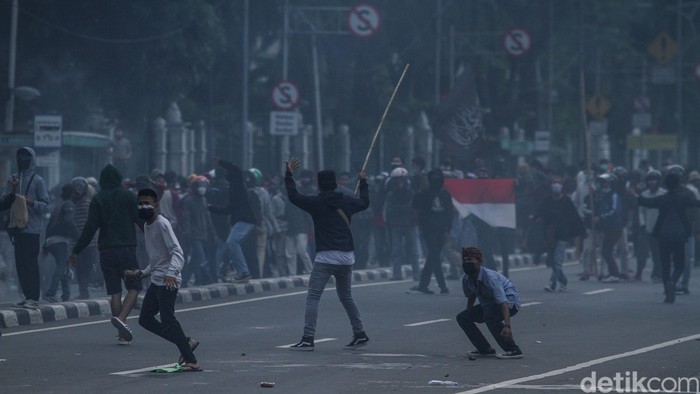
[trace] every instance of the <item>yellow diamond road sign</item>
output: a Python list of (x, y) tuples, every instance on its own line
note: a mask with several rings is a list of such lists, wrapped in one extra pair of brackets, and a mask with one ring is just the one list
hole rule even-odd
[(659, 63), (664, 64), (668, 63), (677, 53), (679, 49), (676, 43), (668, 34), (664, 32), (655, 38), (648, 47), (649, 52)]
[(606, 113), (610, 110), (611, 106), (610, 101), (600, 94), (597, 94), (588, 100), (586, 104), (586, 108), (589, 113), (596, 118), (600, 119), (604, 117)]

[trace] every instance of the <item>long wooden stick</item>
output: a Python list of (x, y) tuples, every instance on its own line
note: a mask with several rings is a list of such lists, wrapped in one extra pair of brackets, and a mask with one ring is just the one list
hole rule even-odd
[[(361, 171), (365, 171), (365, 169), (376, 141), (389, 110), (392, 104), (397, 91), (401, 84), (408, 69), (411, 64), (406, 64), (406, 65), (396, 86), (395, 87), (377, 128), (366, 156)], [(354, 193), (357, 194), (359, 189), (359, 180), (358, 181)]]

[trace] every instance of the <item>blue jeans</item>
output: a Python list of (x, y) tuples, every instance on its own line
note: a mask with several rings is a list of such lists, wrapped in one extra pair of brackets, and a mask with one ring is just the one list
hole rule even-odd
[(46, 293), (46, 296), (51, 297), (56, 297), (59, 281), (61, 285), (61, 297), (62, 301), (68, 301), (70, 297), (69, 275), (67, 275), (66, 264), (68, 257), (68, 243), (58, 243), (49, 246), (45, 249), (53, 256), (56, 264), (56, 268), (52, 277), (49, 288)]
[(568, 281), (563, 272), (563, 264), (565, 256), (567, 242), (565, 241), (558, 240), (548, 253), (548, 259), (551, 265), (552, 271), (550, 278), (550, 288), (555, 289), (558, 282), (563, 286), (567, 285)]
[(238, 273), (239, 274), (249, 273), (249, 271), (241, 245), (242, 241), (251, 230), (255, 227), (253, 224), (244, 222), (237, 222), (232, 227), (226, 242), (226, 244), (231, 254), (234, 266)]
[(364, 331), (358, 307), (352, 297), (351, 289), (352, 271), (352, 265), (339, 265), (320, 263), (315, 262), (310, 276), (306, 301), (305, 318), (304, 337), (314, 337), (318, 315), (318, 306), (323, 292), (327, 283), (331, 276), (335, 277), (336, 289), (339, 299), (349, 317), (354, 335), (360, 334)]

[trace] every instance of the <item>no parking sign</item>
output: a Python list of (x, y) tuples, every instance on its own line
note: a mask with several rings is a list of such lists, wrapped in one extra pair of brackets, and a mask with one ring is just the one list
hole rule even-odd
[(526, 30), (517, 28), (507, 31), (503, 36), (503, 45), (504, 49), (510, 56), (517, 57), (525, 55), (530, 51), (532, 44), (530, 36)]
[(360, 38), (368, 38), (374, 35), (378, 30), (381, 24), (381, 18), (378, 9), (372, 5), (368, 4), (359, 4), (352, 7), (349, 12), (347, 18), (348, 27), (352, 34)]
[(299, 104), (300, 98), (299, 88), (291, 81), (281, 81), (274, 86), (271, 93), (273, 103), (276, 108), (283, 110), (292, 110)]

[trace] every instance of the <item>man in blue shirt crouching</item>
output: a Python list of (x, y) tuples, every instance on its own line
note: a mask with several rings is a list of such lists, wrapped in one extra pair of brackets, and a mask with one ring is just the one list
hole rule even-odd
[[(510, 319), (520, 310), (519, 292), (509, 279), (495, 271), (482, 267), (482, 258), (481, 251), (475, 247), (462, 248), (462, 267), (465, 273), (462, 282), (463, 291), (468, 300), (467, 309), (457, 315), (457, 321), (460, 326), (476, 349), (467, 354), (471, 357), (484, 357), (495, 356), (500, 359), (518, 359), (523, 357), (523, 353), (513, 340)], [(478, 328), (475, 323), (485, 323), (491, 333), (504, 352), (498, 355)], [(475, 306), (473, 305), (478, 298), (479, 304)]]

